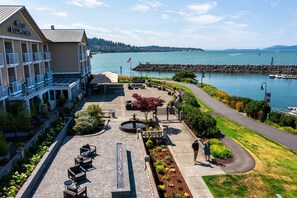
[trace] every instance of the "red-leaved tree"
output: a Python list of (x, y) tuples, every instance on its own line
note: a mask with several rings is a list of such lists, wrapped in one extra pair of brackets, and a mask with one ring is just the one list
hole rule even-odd
[(149, 112), (154, 111), (156, 111), (157, 107), (161, 106), (166, 102), (163, 99), (151, 97), (143, 97), (140, 95), (134, 92), (132, 96), (136, 101), (133, 102), (133, 106), (137, 106), (139, 110), (145, 114), (146, 120), (147, 122), (147, 117)]

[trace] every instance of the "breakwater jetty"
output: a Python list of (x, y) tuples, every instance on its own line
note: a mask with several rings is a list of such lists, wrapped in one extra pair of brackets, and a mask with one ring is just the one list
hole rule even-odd
[(146, 63), (144, 64), (140, 64), (132, 69), (135, 71), (144, 71), (167, 72), (176, 72), (184, 70), (190, 70), (194, 72), (205, 72), (210, 73), (208, 72), (225, 73), (248, 73), (271, 74), (281, 74), (279, 73), (288, 74), (297, 74), (297, 65), (262, 65), (209, 65), (199, 64), (195, 65), (191, 64), (156, 64)]

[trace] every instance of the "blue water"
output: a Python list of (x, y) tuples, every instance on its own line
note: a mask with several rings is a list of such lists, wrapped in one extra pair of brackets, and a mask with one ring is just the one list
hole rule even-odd
[[(271, 52), (255, 51), (251, 52), (241, 51), (232, 52), (228, 51), (210, 51), (208, 52), (179, 52), (145, 53), (120, 53), (98, 54), (93, 55), (92, 62), (93, 70), (91, 72), (97, 74), (106, 71), (114, 72), (123, 75), (165, 77), (171, 77), (175, 74), (172, 72), (138, 72), (132, 71), (128, 68), (137, 66), (139, 62), (144, 63), (149, 62), (154, 63), (190, 64), (237, 64), (242, 65), (246, 64), (261, 65), (261, 64), (270, 65), (273, 56), (273, 65), (297, 65), (297, 52)], [(274, 108), (280, 108), (287, 109), (288, 106), (297, 106), (297, 80), (281, 79), (272, 79), (268, 78), (268, 75), (254, 74), (235, 74), (214, 73), (210, 74), (206, 74), (203, 82), (210, 84), (232, 95), (239, 96), (248, 97), (253, 99), (260, 100), (264, 98), (264, 91), (260, 90), (261, 82), (267, 82), (267, 92), (271, 92), (271, 101), (270, 105)], [(201, 83), (201, 74), (197, 73), (197, 78)], [(126, 61), (131, 57), (132, 61), (131, 65)]]

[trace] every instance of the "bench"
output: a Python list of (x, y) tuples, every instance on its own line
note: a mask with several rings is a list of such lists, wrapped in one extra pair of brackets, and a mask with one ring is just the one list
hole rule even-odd
[(115, 164), (114, 169), (112, 173), (112, 179), (113, 179), (111, 192), (112, 196), (112, 198), (130, 198), (130, 194), (131, 190), (130, 186), (129, 173), (128, 163), (126, 147), (125, 144), (121, 143), (116, 143), (114, 155), (115, 157)]

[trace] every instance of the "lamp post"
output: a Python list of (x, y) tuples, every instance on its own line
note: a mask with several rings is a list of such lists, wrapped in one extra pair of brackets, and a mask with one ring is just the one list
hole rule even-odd
[[(268, 101), (266, 100), (267, 98), (266, 99), (267, 93), (267, 83), (266, 82), (262, 82), (260, 89), (260, 90), (264, 90), (264, 101)], [(262, 86), (265, 85), (265, 87)]]

